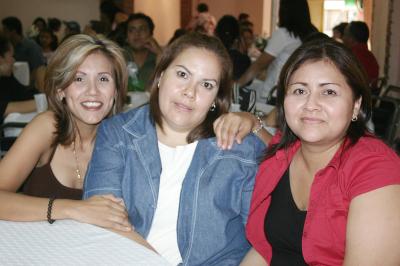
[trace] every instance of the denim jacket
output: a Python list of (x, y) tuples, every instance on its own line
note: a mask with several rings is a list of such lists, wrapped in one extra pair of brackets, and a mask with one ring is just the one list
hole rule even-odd
[[(254, 178), (258, 167), (257, 160), (266, 146), (256, 136), (251, 135), (244, 139), (241, 145), (235, 144), (231, 150), (225, 151), (218, 148), (215, 138), (201, 139), (198, 143), (190, 165), (183, 182), (180, 197), (180, 202), (177, 225), (177, 235), (178, 245), (182, 258), (182, 265), (238, 265), (248, 250), (250, 246), (245, 237), (245, 224), (247, 219), (254, 182)], [(113, 117), (104, 121), (99, 127), (92, 159), (88, 168), (84, 186), (84, 199), (99, 194), (112, 194), (123, 199), (126, 206), (130, 221), (134, 226), (136, 231), (145, 238), (148, 236), (157, 204), (161, 170), (161, 162), (158, 149), (158, 142), (155, 127), (149, 114), (149, 107), (145, 106)]]

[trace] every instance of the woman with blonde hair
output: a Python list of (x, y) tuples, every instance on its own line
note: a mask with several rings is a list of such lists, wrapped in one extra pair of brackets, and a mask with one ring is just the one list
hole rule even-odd
[[(50, 224), (59, 219), (71, 219), (113, 229), (129, 231), (131, 227), (122, 200), (109, 195), (95, 197), (82, 201), (82, 188), (88, 162), (91, 157), (98, 124), (104, 119), (120, 111), (124, 101), (127, 77), (125, 61), (119, 47), (111, 41), (84, 35), (76, 35), (69, 38), (58, 48), (48, 64), (45, 80), (45, 89), (48, 99), (50, 110), (36, 116), (25, 128), (10, 150), (0, 162), (0, 219), (15, 221), (33, 221), (48, 220)], [(22, 185), (22, 193), (16, 193)]]

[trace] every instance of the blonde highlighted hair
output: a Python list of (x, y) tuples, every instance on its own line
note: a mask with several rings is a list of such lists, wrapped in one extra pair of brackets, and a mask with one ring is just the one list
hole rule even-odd
[(55, 113), (56, 125), (55, 139), (53, 145), (59, 144), (68, 145), (75, 139), (77, 133), (72, 118), (71, 112), (64, 100), (59, 97), (59, 91), (67, 88), (73, 81), (79, 67), (89, 55), (96, 53), (100, 53), (105, 56), (110, 60), (112, 67), (116, 90), (115, 102), (109, 116), (122, 110), (126, 95), (127, 83), (127, 70), (126, 63), (121, 48), (115, 43), (107, 39), (81, 34), (70, 36), (61, 44), (50, 59), (46, 71), (44, 89), (48, 98), (49, 108)]

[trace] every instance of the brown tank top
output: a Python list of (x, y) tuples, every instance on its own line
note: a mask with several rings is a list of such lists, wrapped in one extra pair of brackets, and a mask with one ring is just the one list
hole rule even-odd
[(61, 184), (55, 176), (51, 168), (50, 164), (52, 160), (55, 150), (54, 150), (48, 163), (40, 167), (36, 167), (31, 173), (26, 181), (23, 186), (22, 191), (24, 194), (37, 197), (41, 197), (48, 198), (53, 197), (59, 199), (70, 199), (81, 200), (82, 198), (83, 190), (68, 187)]

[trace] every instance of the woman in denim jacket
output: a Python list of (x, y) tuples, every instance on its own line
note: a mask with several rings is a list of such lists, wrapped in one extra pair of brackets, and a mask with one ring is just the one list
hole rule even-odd
[[(234, 145), (228, 150), (221, 149), (214, 136), (213, 125), (218, 116), (228, 112), (231, 96), (231, 64), (230, 59), (223, 45), (214, 37), (192, 33), (183, 36), (166, 48), (156, 69), (151, 87), (150, 105), (139, 108), (116, 116), (103, 122), (99, 128), (92, 159), (88, 169), (84, 187), (84, 198), (111, 193), (115, 196), (123, 198), (130, 220), (136, 231), (144, 238), (163, 256), (174, 265), (238, 265), (250, 247), (245, 236), (245, 225), (256, 172), (258, 167), (257, 159), (265, 147), (259, 138), (251, 134), (243, 140), (241, 145)], [(253, 131), (266, 141), (269, 137), (260, 124), (254, 123)]]

